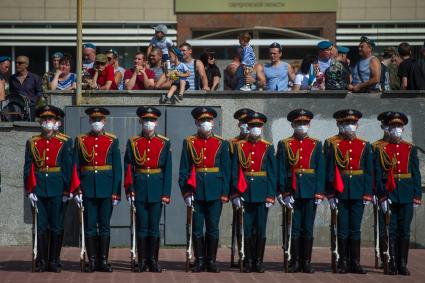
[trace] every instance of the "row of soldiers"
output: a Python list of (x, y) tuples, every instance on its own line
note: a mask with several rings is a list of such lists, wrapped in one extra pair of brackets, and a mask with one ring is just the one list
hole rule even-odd
[[(357, 137), (356, 132), (362, 113), (353, 109), (337, 111), (334, 115), (339, 130), (338, 134), (326, 140), (325, 145), (308, 135), (313, 114), (304, 108), (291, 111), (287, 117), (294, 131), (292, 136), (279, 142), (276, 155), (273, 145), (261, 137), (267, 120), (265, 115), (249, 109), (240, 109), (234, 115), (240, 129), (239, 136), (227, 141), (213, 133), (216, 111), (209, 107), (197, 107), (191, 110), (198, 132), (183, 141), (178, 182), (192, 220), (188, 236), (188, 256), (192, 247), (194, 252), (193, 272), (219, 272), (216, 261), (219, 238), (219, 223), (223, 204), (231, 201), (235, 212), (240, 211), (238, 234), (244, 235), (240, 240), (240, 265), (242, 272), (264, 272), (263, 259), (266, 240), (267, 212), (276, 200), (292, 213), (292, 223), (286, 253), (290, 254), (288, 271), (312, 273), (311, 256), (313, 244), (313, 227), (317, 207), (326, 196), (332, 211), (337, 211), (336, 235), (337, 272), (365, 273), (360, 264), (360, 227), (364, 208), (370, 201), (380, 205), (381, 233), (382, 237), (384, 214), (391, 210), (388, 248), (383, 250), (388, 256), (389, 269), (387, 273), (408, 275), (407, 262), (413, 207), (421, 204), (421, 180), (415, 146), (401, 139), (404, 126), (409, 122), (405, 114), (398, 112), (386, 112), (379, 115), (385, 137), (372, 145)], [(91, 131), (76, 138), (73, 146), (71, 138), (57, 131), (64, 114), (58, 107), (47, 105), (37, 110), (36, 115), (40, 120), (42, 133), (27, 140), (24, 177), (26, 191), (35, 211), (37, 222), (36, 232), (37, 245), (33, 253), (37, 255), (37, 270), (60, 272), (60, 250), (62, 245), (64, 204), (72, 198), (84, 214), (82, 218), (88, 261), (85, 271), (97, 271), (113, 272), (108, 260), (110, 236), (110, 219), (113, 207), (120, 202), (122, 182), (122, 165), (117, 137), (103, 130), (109, 110), (102, 107), (92, 107), (85, 110), (91, 125)], [(128, 140), (124, 160), (124, 185), (126, 198), (135, 211), (135, 239), (137, 250), (137, 264), (134, 271), (162, 272), (158, 260), (160, 240), (159, 225), (163, 205), (170, 203), (171, 187), (171, 149), (169, 140), (155, 131), (161, 112), (151, 105), (137, 108), (137, 115), (140, 119), (141, 133)]]

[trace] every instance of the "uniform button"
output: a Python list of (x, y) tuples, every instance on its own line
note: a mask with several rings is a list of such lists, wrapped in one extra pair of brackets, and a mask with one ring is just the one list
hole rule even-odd
[(148, 173), (147, 175), (148, 179), (150, 176)]
[(253, 178), (249, 179), (252, 181), (255, 179)]
[(352, 160), (351, 156), (350, 159), (351, 160)]
[(49, 151), (49, 148), (47, 148), (46, 151)]
[(150, 159), (151, 158), (147, 158), (148, 162)]
[(352, 149), (350, 149), (349, 152), (352, 152)]
[(350, 170), (354, 168), (352, 167), (350, 167)]
[(206, 155), (205, 157), (204, 155), (204, 159), (207, 159)]
[(302, 155), (301, 157), (300, 155), (300, 159), (303, 159)]
[(96, 156), (99, 154), (95, 153), (95, 157)]
[(150, 149), (147, 149), (148, 152), (150, 152)]
[(48, 174), (46, 172), (45, 176), (48, 177)]
[(396, 154), (397, 155), (399, 155), (398, 151)]
[(402, 170), (398, 170), (399, 174), (401, 171)]
[(251, 161), (252, 164), (254, 164), (254, 161)]
[(301, 177), (303, 174), (300, 173), (299, 176)]
[(251, 172), (254, 172), (254, 169), (251, 169)]
[(98, 173), (98, 170), (93, 171), (96, 173)]
[(98, 163), (99, 162), (95, 162), (96, 166)]
[(399, 146), (397, 143), (396, 147), (398, 148)]
[(148, 141), (148, 144), (150, 144), (150, 141)]
[(303, 151), (303, 148), (300, 148), (300, 151)]
[(254, 152), (250, 153), (253, 155), (256, 153)]
[(349, 175), (349, 178), (352, 178), (352, 175)]
[(353, 142), (349, 141), (349, 145), (350, 144)]
[(49, 141), (47, 139), (46, 143), (49, 144)]
[(98, 147), (97, 143), (95, 146), (96, 147)]
[(397, 164), (400, 164), (400, 161), (398, 161)]
[(33, 143), (36, 145), (37, 145), (37, 142)]
[(150, 169), (150, 167), (147, 167), (147, 169)]
[(300, 143), (302, 144), (303, 141), (301, 139)]
[(301, 168), (303, 168), (301, 164), (300, 169), (304, 170)]
[(50, 166), (46, 165), (46, 169), (50, 168), (48, 167)]
[(49, 160), (49, 157), (46, 157), (46, 160)]

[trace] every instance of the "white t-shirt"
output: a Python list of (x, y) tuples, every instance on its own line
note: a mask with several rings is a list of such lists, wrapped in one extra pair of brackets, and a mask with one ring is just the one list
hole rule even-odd
[(309, 74), (304, 74), (298, 73), (295, 78), (294, 85), (300, 85), (300, 90), (307, 90), (308, 88)]
[(165, 37), (163, 37), (159, 42), (158, 39), (155, 37), (157, 36), (153, 36), (150, 42), (150, 44), (154, 47), (160, 48), (161, 49), (163, 54), (168, 54), (168, 48), (172, 47), (174, 44), (172, 40)]

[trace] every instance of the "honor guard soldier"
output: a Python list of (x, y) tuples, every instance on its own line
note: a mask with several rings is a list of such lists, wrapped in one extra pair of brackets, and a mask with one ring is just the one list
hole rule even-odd
[(387, 141), (381, 143), (375, 153), (375, 171), (377, 191), (380, 197), (380, 204), (384, 215), (390, 210), (389, 238), (389, 254), (390, 258), (389, 269), (389, 274), (393, 275), (397, 274), (406, 275), (411, 275), (407, 267), (408, 253), (410, 241), (410, 227), (413, 216), (413, 209), (421, 204), (421, 177), (419, 169), (419, 163), (415, 146), (403, 140), (402, 135), (405, 126), (408, 122), (406, 115), (400, 112), (394, 112), (386, 117), (385, 124), (389, 125), (389, 137)]
[(249, 134), (248, 138), (237, 143), (233, 157), (232, 164), (232, 202), (237, 207), (243, 206), (244, 212), (243, 222), (244, 226), (244, 235), (245, 259), (243, 263), (243, 272), (264, 272), (263, 263), (263, 259), (266, 240), (266, 229), (268, 209), (274, 204), (276, 193), (276, 162), (274, 154), (274, 148), (271, 143), (261, 138), (262, 136), (263, 127), (267, 120), (266, 116), (258, 112), (254, 112), (249, 114), (247, 118)]
[[(68, 201), (70, 175), (72, 164), (72, 141), (69, 137), (54, 130), (55, 123), (60, 119), (59, 116), (64, 115), (61, 109), (54, 106), (46, 105), (36, 110), (35, 115), (39, 118), (42, 130), (41, 134), (34, 136), (28, 140), (26, 146), (24, 170), (24, 178), (25, 188), (32, 205), (38, 212), (35, 216), (37, 219), (37, 244), (38, 248), (37, 257), (37, 270), (43, 272), (47, 270), (55, 272), (61, 272), (61, 266), (59, 260), (62, 240), (63, 228), (64, 202)], [(50, 231), (50, 245), (48, 241), (49, 235)]]
[(322, 201), (324, 197), (325, 171), (325, 164), (322, 152), (322, 145), (320, 141), (308, 136), (308, 131), (310, 128), (310, 122), (313, 117), (313, 113), (307, 110), (301, 109), (297, 109), (292, 111), (288, 114), (287, 118), (294, 130), (293, 136), (283, 140), (278, 145), (277, 155), (278, 173), (278, 185), (279, 191), (278, 199), (281, 204), (289, 208), (294, 210), (292, 224), (291, 247), (291, 258), (289, 272), (298, 272), (313, 273), (311, 266), (311, 257), (313, 242), (313, 230), (316, 208)]
[(356, 110), (349, 109), (335, 112), (333, 116), (337, 121), (338, 125), (343, 127), (342, 133), (327, 139), (327, 143), (328, 149), (326, 158), (327, 162), (327, 173), (326, 179), (328, 183), (326, 187), (326, 193), (331, 209), (338, 209), (338, 214), (337, 227), (339, 260), (338, 265), (338, 273), (345, 273), (349, 272), (362, 274), (366, 273), (360, 265), (361, 224), (364, 208), (372, 199), (372, 166), (373, 168), (371, 146), (367, 141), (361, 139), (356, 136), (356, 131), (358, 127), (358, 120), (362, 117), (362, 113)]
[[(218, 136), (213, 133), (214, 119), (217, 115), (216, 111), (210, 107), (195, 107), (191, 113), (196, 122), (197, 130), (197, 135), (188, 136), (183, 142), (182, 152), (181, 156), (179, 178), (179, 183), (185, 202), (188, 207), (194, 206), (193, 219), (193, 244), (195, 259), (195, 263), (192, 272), (200, 272), (206, 270), (209, 272), (219, 272), (216, 262), (216, 256), (219, 238), (219, 222), (223, 203), (228, 202), (229, 196), (230, 162), (229, 146), (227, 141)], [(206, 233), (204, 241), (204, 221), (206, 225)], [(206, 262), (205, 259), (205, 250), (206, 252)]]
[(104, 131), (106, 116), (110, 113), (107, 109), (100, 107), (90, 107), (84, 111), (90, 118), (91, 130), (89, 133), (78, 136), (75, 141), (74, 152), (74, 160), (73, 171), (71, 181), (71, 192), (75, 195), (74, 199), (79, 207), (85, 206), (84, 212), (85, 238), (89, 263), (86, 271), (91, 272), (96, 270), (106, 272), (111, 272), (113, 271), (108, 262), (108, 258), (110, 241), (110, 220), (112, 213), (112, 207), (118, 205), (120, 200), (122, 176), (121, 158), (119, 148), (119, 142), (116, 136), (110, 133)]
[(134, 203), (136, 210), (136, 226), (138, 261), (138, 272), (145, 272), (148, 267), (150, 272), (161, 272), (161, 268), (158, 264), (158, 257), (160, 242), (160, 235), (159, 226), (163, 204), (169, 204), (171, 191), (172, 164), (170, 143), (169, 139), (156, 133), (157, 120), (161, 116), (161, 112), (154, 107), (148, 106), (142, 106), (137, 109), (137, 115), (140, 119), (140, 123), (142, 127), (141, 134), (130, 138), (127, 143), (124, 161), (125, 175), (124, 186), (126, 190), (126, 196), (131, 206)]
[[(234, 119), (238, 120), (238, 126), (240, 130), (239, 135), (229, 140), (231, 159), (232, 161), (232, 156), (235, 152), (236, 145), (239, 141), (244, 140), (248, 137), (249, 132), (248, 131), (248, 127), (247, 120), (248, 114), (254, 112), (254, 111), (248, 108), (244, 108), (237, 110), (234, 114)], [(234, 258), (237, 250), (241, 251), (240, 233), (239, 224), (240, 222), (238, 210), (236, 206), (232, 205), (233, 210), (232, 229), (232, 236), (231, 259), (231, 267), (238, 267), (239, 265), (234, 263)], [(229, 186), (232, 187), (232, 185)]]

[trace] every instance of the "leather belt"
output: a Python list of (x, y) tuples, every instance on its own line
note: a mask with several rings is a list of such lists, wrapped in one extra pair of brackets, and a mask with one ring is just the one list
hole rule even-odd
[(213, 173), (217, 173), (221, 170), (220, 169), (219, 167), (209, 167), (211, 168), (203, 167), (198, 167), (200, 168), (195, 168), (196, 173), (197, 172)]
[(250, 171), (252, 172), (247, 171), (243, 173), (247, 176), (267, 176), (267, 172), (265, 171)]
[(112, 170), (112, 165), (105, 165), (101, 166), (81, 166), (81, 170), (82, 172), (87, 171), (103, 171)]
[[(408, 179), (412, 178), (412, 174), (410, 173), (396, 173), (395, 175), (394, 173), (394, 178), (397, 179)], [(387, 176), (388, 178), (388, 175)]]
[(350, 176), (357, 175), (362, 175), (364, 174), (364, 170), (341, 170), (341, 174), (346, 175), (352, 175)]
[(136, 168), (136, 170), (134, 170), (138, 173), (147, 174), (158, 174), (162, 172), (162, 169), (160, 168)]
[(39, 172), (46, 173), (50, 173), (61, 172), (61, 167), (44, 167), (40, 168), (37, 168), (36, 171)]
[(295, 173), (310, 174), (315, 174), (315, 169), (307, 169), (297, 168), (299, 169), (295, 169)]

